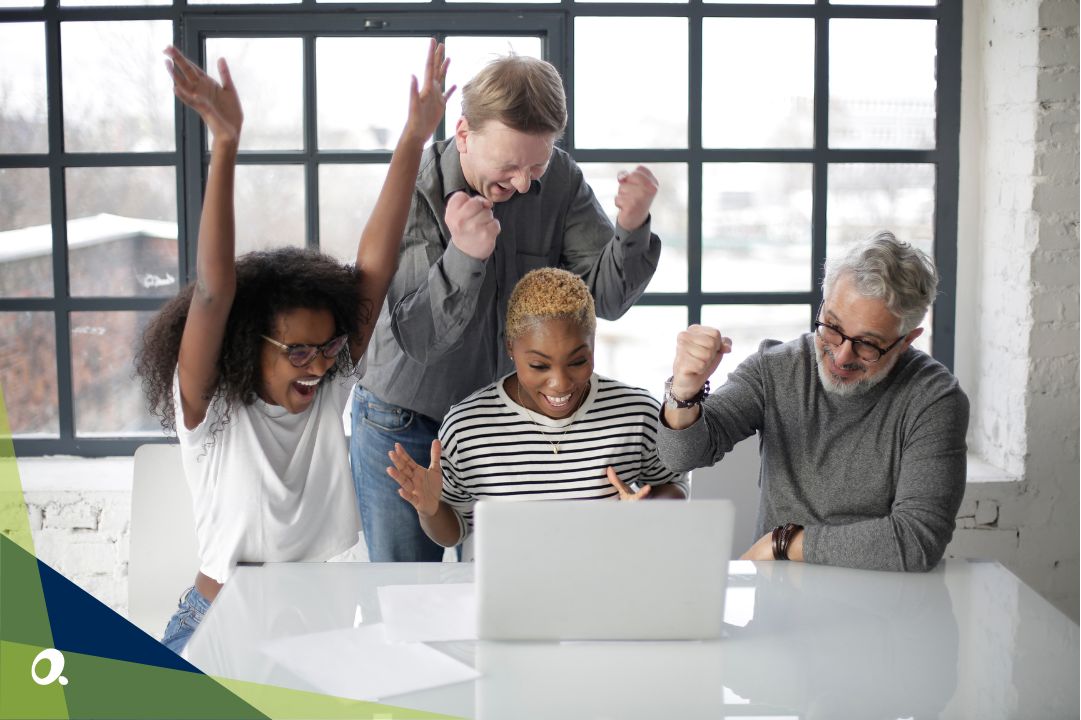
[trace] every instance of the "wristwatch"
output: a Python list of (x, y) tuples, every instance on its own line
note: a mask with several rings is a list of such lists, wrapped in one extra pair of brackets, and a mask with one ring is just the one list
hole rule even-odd
[(669, 377), (665, 382), (664, 401), (665, 407), (669, 409), (682, 409), (689, 408), (702, 403), (709, 394), (710, 390), (710, 385), (708, 379), (704, 384), (700, 390), (690, 398), (684, 399), (675, 398), (672, 394), (672, 389), (673, 377)]

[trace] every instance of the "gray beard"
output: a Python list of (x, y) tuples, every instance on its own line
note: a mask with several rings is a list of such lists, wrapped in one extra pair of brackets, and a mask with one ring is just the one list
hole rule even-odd
[(855, 382), (841, 382), (829, 372), (823, 357), (827, 351), (815, 342), (814, 345), (817, 370), (819, 378), (826, 392), (841, 397), (857, 397), (866, 393), (885, 378), (896, 361), (896, 357), (885, 367), (880, 372), (873, 374), (867, 373)]

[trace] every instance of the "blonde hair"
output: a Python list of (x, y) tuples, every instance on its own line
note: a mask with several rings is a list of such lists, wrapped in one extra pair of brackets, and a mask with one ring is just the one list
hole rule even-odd
[(580, 277), (568, 271), (555, 268), (540, 268), (529, 272), (518, 282), (512, 292), (509, 302), (506, 322), (505, 335), (508, 342), (512, 342), (540, 322), (553, 319), (568, 319), (573, 321), (586, 333), (593, 335), (596, 329), (596, 321), (594, 301), (587, 287)]
[(566, 96), (558, 71), (548, 62), (530, 57), (512, 54), (492, 60), (466, 84), (462, 91), (462, 114), (473, 131), (480, 131), (487, 122), (495, 120), (514, 130), (529, 134), (562, 134), (567, 122)]

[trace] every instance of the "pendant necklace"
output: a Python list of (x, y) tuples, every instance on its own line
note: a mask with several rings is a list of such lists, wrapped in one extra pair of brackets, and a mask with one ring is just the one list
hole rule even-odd
[(538, 430), (552, 449), (553, 454), (559, 454), (559, 445), (563, 440), (569, 427), (573, 424), (573, 420), (566, 426), (556, 442), (552, 442), (547, 434), (543, 432), (541, 424), (536, 421), (531, 412), (522, 400), (520, 382), (515, 377), (517, 398), (519, 404), (525, 411), (530, 420), (538, 429)]

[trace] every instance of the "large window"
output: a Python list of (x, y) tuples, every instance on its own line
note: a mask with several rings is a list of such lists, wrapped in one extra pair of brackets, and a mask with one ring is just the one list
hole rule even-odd
[[(264, 3), (148, 0), (118, 7), (102, 0), (0, 0), (0, 379), (18, 454), (122, 454), (163, 435), (144, 405), (131, 363), (139, 334), (156, 309), (190, 279), (209, 142), (195, 115), (175, 104), (159, 51), (172, 41), (210, 68), (220, 56), (228, 57), (247, 113), (236, 186), (238, 252), (276, 245), (308, 245), (350, 260), (404, 118), (407, 76), (418, 72), (427, 36), (446, 40), (459, 87), (492, 55), (509, 51), (549, 58), (564, 74), (572, 117), (562, 145), (577, 158), (603, 205), (613, 214), (618, 170), (647, 164), (661, 181), (652, 224), (665, 243), (661, 263), (645, 297), (622, 319), (598, 327), (598, 371), (658, 391), (670, 369), (675, 333), (692, 321), (717, 325), (736, 342), (729, 369), (767, 338), (789, 339), (806, 330), (821, 299), (818, 287), (824, 257), (876, 229), (885, 227), (935, 254), (944, 280), (925, 348), (952, 365), (960, 62), (960, 4), (897, 3), (559, 2)], [(452, 101), (445, 125), (452, 129), (460, 107)]]

